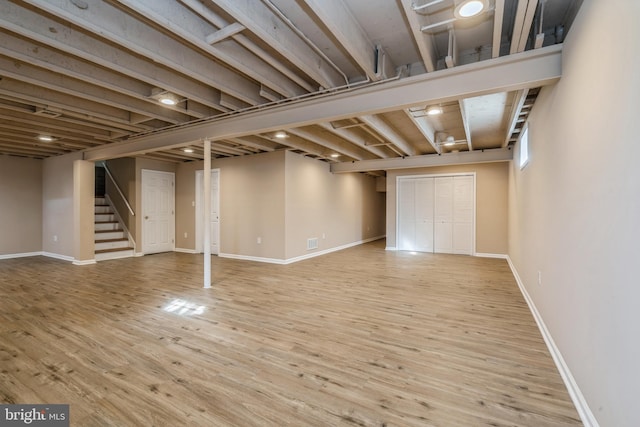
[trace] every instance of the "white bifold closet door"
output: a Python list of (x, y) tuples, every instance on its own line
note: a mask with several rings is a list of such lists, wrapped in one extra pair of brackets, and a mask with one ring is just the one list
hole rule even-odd
[(428, 178), (424, 179), (408, 179), (399, 181), (398, 194), (399, 236), (399, 249), (405, 250), (429, 252), (433, 252), (433, 234), (434, 218), (433, 197), (434, 187), (433, 178)]
[(398, 249), (415, 251), (464, 254), (473, 254), (475, 205), (474, 200), (474, 177), (471, 175), (455, 176), (406, 178), (398, 180)]

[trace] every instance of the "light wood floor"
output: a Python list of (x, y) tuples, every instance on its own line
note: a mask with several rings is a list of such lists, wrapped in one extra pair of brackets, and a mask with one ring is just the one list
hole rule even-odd
[(0, 260), (0, 403), (69, 403), (72, 426), (555, 426), (582, 425), (505, 260), (385, 251), (383, 240), (286, 266), (213, 258), (213, 289), (202, 289), (202, 256), (171, 253), (80, 266), (42, 257)]

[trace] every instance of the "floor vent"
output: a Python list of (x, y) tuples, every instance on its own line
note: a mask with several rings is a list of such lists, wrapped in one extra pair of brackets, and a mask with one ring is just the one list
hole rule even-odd
[(311, 250), (319, 248), (318, 247), (318, 238), (309, 238), (307, 241), (307, 250)]

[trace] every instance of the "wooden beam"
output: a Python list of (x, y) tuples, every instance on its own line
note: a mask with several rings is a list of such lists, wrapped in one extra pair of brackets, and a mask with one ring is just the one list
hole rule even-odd
[(260, 39), (277, 51), (308, 75), (324, 88), (339, 87), (346, 83), (343, 77), (324, 57), (314, 50), (309, 48), (307, 42), (286, 23), (274, 14), (264, 2), (252, 0), (210, 0), (221, 8)]
[(332, 34), (351, 56), (360, 67), (371, 80), (378, 80), (382, 77), (376, 73), (375, 47), (361, 27), (358, 22), (353, 16), (343, 0), (303, 0), (307, 5), (320, 19), (325, 26), (330, 30)]
[(554, 45), (539, 49), (407, 78), (369, 86), (354, 90), (347, 90), (323, 97), (318, 97), (256, 110), (250, 110), (244, 113), (135, 138), (119, 144), (111, 144), (107, 147), (98, 147), (85, 151), (85, 159), (93, 160), (127, 156), (141, 152), (148, 152), (207, 138), (215, 140), (238, 137), (348, 118), (365, 114), (375, 114), (407, 108), (412, 106), (456, 101), (461, 98), (542, 86), (554, 83), (561, 77), (561, 63), (562, 45)]
[(492, 150), (476, 150), (471, 152), (467, 151), (452, 153), (435, 154), (397, 158), (366, 160), (359, 161), (338, 163), (332, 164), (330, 170), (334, 173), (365, 172), (379, 170), (390, 170), (440, 166), (479, 163), (502, 162), (512, 160), (513, 154), (512, 150), (506, 149), (494, 149)]

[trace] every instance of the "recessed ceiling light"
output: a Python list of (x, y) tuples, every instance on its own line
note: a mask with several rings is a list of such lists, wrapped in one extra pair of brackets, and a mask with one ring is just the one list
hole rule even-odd
[(340, 154), (334, 153), (329, 156), (332, 158), (336, 158), (340, 157)]
[(55, 138), (51, 136), (47, 135), (40, 135), (36, 138), (39, 140), (43, 142), (50, 142), (54, 141)]
[(468, 0), (459, 4), (454, 11), (454, 15), (458, 18), (469, 18), (477, 15), (484, 11), (487, 6), (486, 0)]
[(427, 115), (438, 115), (443, 113), (443, 111), (441, 107), (439, 106), (432, 106), (426, 109), (428, 110), (426, 111)]
[(191, 148), (184, 148), (182, 151), (186, 153), (192, 153), (195, 151)]
[(177, 104), (183, 100), (177, 95), (161, 88), (152, 88), (151, 98), (156, 100), (165, 105), (172, 106)]
[(283, 139), (288, 137), (288, 134), (286, 132), (282, 131), (279, 131), (274, 134), (274, 135), (276, 138)]
[(176, 105), (179, 101), (178, 97), (175, 95), (170, 93), (166, 93), (159, 98), (159, 100), (162, 104), (169, 105)]

